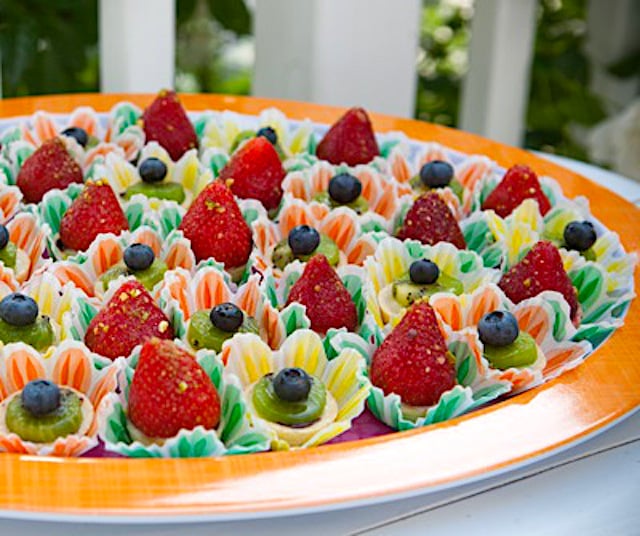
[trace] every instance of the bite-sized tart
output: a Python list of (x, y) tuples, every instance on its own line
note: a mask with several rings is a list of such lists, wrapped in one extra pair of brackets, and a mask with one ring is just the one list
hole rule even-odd
[(449, 346), (437, 315), (426, 301), (420, 301), (411, 306), (398, 323), (375, 350), (370, 359), (369, 368), (372, 390), (368, 403), (374, 415), (393, 428), (406, 429), (441, 421), (459, 415), (500, 396), (511, 389), (511, 383), (488, 373), (488, 369), (481, 360), (471, 355), (474, 373), (469, 375), (465, 370), (469, 365), (469, 350), (464, 346), (455, 344), (455, 339)]
[(273, 448), (280, 449), (315, 446), (323, 443), (350, 428), (352, 419), (362, 412), (369, 388), (364, 357), (356, 350), (346, 347), (329, 361), (326, 356), (322, 341), (318, 335), (308, 330), (298, 330), (287, 338), (279, 351), (274, 352), (257, 336), (250, 334), (239, 335), (225, 345), (223, 353), (227, 368), (240, 378), (253, 419), (268, 427), (273, 437)]
[(317, 254), (325, 255), (333, 267), (351, 264), (359, 265), (375, 248), (375, 238), (373, 233), (364, 231), (358, 217), (353, 210), (343, 207), (332, 210), (326, 205), (315, 202), (307, 204), (286, 194), (284, 198), (276, 223), (262, 215), (255, 219), (251, 224), (255, 238), (255, 247), (254, 259), (259, 267), (272, 267), (277, 271), (283, 271), (288, 264), (296, 260), (305, 261)]
[(106, 394), (115, 391), (117, 383), (116, 369), (108, 365), (79, 342), (67, 340), (44, 356), (22, 343), (4, 345), (1, 350), (0, 381), (2, 392), (6, 394), (0, 404), (0, 450), (9, 452), (63, 456), (78, 456), (97, 445), (95, 414)]
[(441, 242), (433, 246), (425, 245), (409, 240), (404, 242), (388, 236), (379, 243), (373, 255), (365, 260), (364, 267), (368, 276), (366, 290), (367, 307), (378, 324), (382, 326), (395, 319), (409, 306), (416, 301), (440, 292), (449, 292), (455, 294), (469, 293), (485, 283), (498, 281), (502, 274), (497, 270), (485, 268), (481, 258), (475, 252), (460, 250), (447, 242)]
[(0, 224), (0, 261), (5, 267), (13, 270), (17, 280), (24, 281), (28, 276), (31, 265), (31, 261), (28, 255), (25, 251), (14, 244), (10, 239), (10, 234), (8, 229), (4, 225)]
[(203, 350), (195, 355), (174, 342), (152, 338), (134, 355), (120, 377), (120, 394), (108, 396), (99, 416), (101, 437), (107, 449), (133, 457), (201, 457), (256, 452), (268, 449), (270, 444), (269, 432), (262, 426), (253, 424), (248, 419), (247, 408), (238, 380), (225, 369), (214, 353)]
[(97, 237), (86, 252), (69, 257), (63, 261), (57, 261), (47, 266), (46, 271), (54, 275), (62, 284), (71, 283), (90, 297), (102, 298), (111, 284), (122, 284), (121, 278), (134, 277), (150, 292), (160, 283), (167, 272), (179, 268), (191, 271), (195, 270), (196, 262), (188, 241), (177, 231), (172, 232), (165, 238), (154, 230), (145, 226), (138, 228), (134, 233), (124, 232), (117, 236), (110, 234), (104, 234)]
[(354, 266), (346, 266), (335, 270), (324, 255), (317, 254), (304, 264), (296, 261), (288, 265), (281, 277), (275, 277), (270, 269), (265, 272), (262, 287), (274, 306), (281, 308), (287, 323), (291, 322), (299, 327), (310, 328), (323, 335), (332, 330), (343, 328), (349, 331), (356, 331), (364, 313), (365, 304), (362, 295), (362, 270)]
[(259, 274), (252, 274), (246, 282), (237, 287), (233, 284), (229, 275), (218, 265), (202, 267), (192, 274), (186, 270), (178, 269), (167, 275), (158, 291), (160, 306), (171, 321), (176, 335), (186, 340), (194, 351), (204, 348), (219, 352), (224, 342), (239, 333), (250, 332), (258, 334), (273, 348), (278, 348), (286, 336), (286, 325), (287, 315), (282, 315), (268, 300), (261, 290), (259, 284), (260, 278)]
[(119, 357), (128, 357), (137, 346), (152, 338), (174, 340), (174, 331), (170, 321), (142, 284), (134, 279), (127, 279), (120, 286), (112, 285), (104, 298), (102, 307), (98, 310), (86, 298), (77, 300), (72, 309), (74, 332), (74, 337), (81, 337), (89, 349), (109, 359), (114, 360)]

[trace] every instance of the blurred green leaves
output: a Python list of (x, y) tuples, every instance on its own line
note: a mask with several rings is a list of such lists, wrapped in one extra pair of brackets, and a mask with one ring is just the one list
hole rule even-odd
[(0, 48), (2, 59), (2, 94), (6, 97), (34, 94), (94, 91), (98, 89), (97, 26), (97, 0), (0, 0)]

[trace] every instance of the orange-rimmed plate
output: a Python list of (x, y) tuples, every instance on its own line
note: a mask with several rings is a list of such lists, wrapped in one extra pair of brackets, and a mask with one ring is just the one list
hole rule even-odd
[[(624, 325), (607, 342), (577, 368), (540, 387), (470, 415), (422, 429), (302, 451), (269, 453), (212, 459), (53, 459), (6, 454), (0, 455), (0, 471), (5, 478), (0, 491), (0, 515), (36, 518), (80, 518), (109, 521), (120, 519), (154, 522), (256, 517), (335, 508), (353, 504), (361, 504), (453, 486), (521, 465), (600, 432), (640, 405), (640, 331), (638, 327), (640, 300), (633, 300)], [(505, 167), (518, 163), (527, 163), (540, 173), (557, 178), (568, 198), (583, 194), (589, 198), (592, 213), (610, 229), (618, 233), (627, 252), (640, 251), (640, 211), (630, 203), (582, 177), (534, 155), (466, 133), (415, 121), (372, 115), (376, 131), (401, 130), (414, 139), (436, 141), (465, 153), (485, 154)], [(276, 106), (293, 119), (309, 119), (330, 124), (342, 113), (340, 109), (307, 104), (251, 98), (187, 95), (181, 97), (187, 110), (226, 109), (254, 115), (266, 107)], [(148, 95), (76, 95), (0, 101), (0, 117), (27, 116), (38, 110), (63, 113), (85, 104), (104, 112), (123, 99), (144, 106), (153, 99)], [(635, 271), (636, 288), (640, 287), (640, 275)]]

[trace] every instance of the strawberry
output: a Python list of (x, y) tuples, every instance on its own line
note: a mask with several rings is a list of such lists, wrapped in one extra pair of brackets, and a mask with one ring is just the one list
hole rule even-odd
[(225, 264), (226, 269), (240, 267), (246, 264), (252, 249), (252, 235), (249, 227), (243, 218), (239, 208), (232, 193), (223, 181), (213, 181), (203, 190), (194, 201), (184, 217), (179, 228), (191, 242), (191, 246), (198, 261), (212, 257), (216, 260)]
[(456, 219), (443, 199), (435, 192), (429, 192), (417, 198), (406, 216), (404, 222), (397, 235), (401, 239), (415, 239), (425, 244), (434, 245), (439, 242), (443, 241), (451, 243), (460, 249), (466, 249), (466, 242)]
[(174, 161), (179, 159), (186, 151), (198, 147), (198, 139), (194, 128), (187, 116), (175, 92), (170, 90), (161, 90), (156, 98), (145, 110), (141, 119), (147, 142), (156, 141), (166, 149)]
[(141, 283), (135, 280), (131, 280), (122, 284), (102, 310), (91, 320), (84, 338), (85, 343), (89, 349), (113, 360), (120, 356), (128, 356), (135, 347), (153, 337), (172, 340), (174, 336), (174, 331), (168, 319)]
[(356, 308), (351, 296), (339, 277), (324, 255), (318, 254), (311, 258), (307, 263), (301, 276), (291, 288), (287, 303), (298, 302), (306, 307), (306, 315), (310, 320), (312, 329), (323, 334), (331, 328), (338, 328), (345, 327), (350, 331), (355, 331), (358, 321)]
[(550, 241), (541, 241), (536, 243), (523, 259), (502, 276), (499, 285), (505, 293), (515, 304), (529, 298), (533, 297), (546, 290), (556, 291), (562, 294), (570, 307), (571, 317), (574, 323), (579, 322), (580, 310), (576, 291), (570, 279), (564, 269), (562, 260), (559, 251)]
[(551, 208), (550, 202), (542, 190), (536, 174), (527, 165), (517, 165), (510, 168), (501, 181), (485, 200), (482, 206), (483, 210), (493, 210), (501, 217), (506, 217), (526, 199), (532, 198), (538, 202), (540, 213), (544, 216)]
[(352, 166), (367, 163), (380, 154), (373, 130), (371, 122), (365, 110), (361, 108), (351, 108), (335, 123), (331, 127), (317, 146), (316, 155), (321, 159), (336, 165), (343, 163)]
[(231, 159), (221, 171), (219, 178), (223, 180), (232, 179), (231, 189), (235, 195), (241, 198), (251, 198), (259, 200), (269, 210), (277, 208), (281, 200), (283, 193), (281, 184), (286, 174), (276, 150), (266, 137), (259, 136), (248, 141), (238, 150), (234, 153)]
[(113, 190), (106, 181), (90, 182), (86, 183), (84, 190), (73, 202), (63, 216), (60, 225), (60, 239), (65, 247), (79, 251), (86, 250), (100, 233), (111, 233), (116, 234), (129, 229), (128, 221)]
[(401, 398), (403, 403), (413, 406), (430, 406), (436, 404), (443, 393), (453, 388), (456, 382), (456, 372), (444, 338), (433, 310), (425, 300), (414, 304), (406, 313), (398, 324), (375, 352), (371, 362), (370, 377), (373, 384), (382, 389), (385, 394), (397, 393)]
[(29, 203), (39, 203), (47, 192), (53, 189), (64, 189), (73, 183), (83, 183), (82, 169), (69, 153), (61, 138), (54, 138), (43, 143), (24, 163), (17, 176), (17, 185), (23, 193), (25, 200)]
[(202, 425), (206, 429), (215, 429), (220, 419), (220, 399), (217, 391), (209, 376), (197, 362), (194, 356), (170, 341), (153, 338), (143, 345), (130, 387), (128, 415), (132, 423), (149, 438), (167, 438), (175, 436), (182, 429), (190, 430)]

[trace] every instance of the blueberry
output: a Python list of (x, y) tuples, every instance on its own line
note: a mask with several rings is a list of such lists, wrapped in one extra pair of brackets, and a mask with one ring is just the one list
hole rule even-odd
[(0, 224), (0, 249), (4, 249), (7, 245), (9, 241), (9, 233), (6, 227), (5, 226)]
[(20, 293), (13, 293), (8, 295), (0, 301), (0, 319), (13, 326), (25, 326), (33, 324), (37, 319), (39, 312), (38, 305), (33, 298)]
[(226, 332), (234, 332), (238, 330), (244, 321), (244, 315), (241, 309), (236, 306), (235, 304), (227, 302), (213, 307), (210, 313), (210, 319), (213, 325), (219, 329)]
[(66, 129), (60, 134), (70, 137), (74, 138), (83, 148), (87, 146), (89, 139), (87, 132), (83, 129), (79, 127), (70, 127)]
[(581, 252), (585, 251), (592, 247), (597, 238), (593, 223), (586, 221), (575, 221), (570, 223), (565, 227), (563, 235), (565, 244), (567, 248)]
[(278, 373), (273, 379), (273, 386), (276, 396), (282, 400), (289, 402), (299, 402), (307, 399), (311, 389), (312, 379), (303, 369), (297, 368), (285, 368)]
[(362, 184), (360, 180), (352, 175), (347, 173), (342, 173), (335, 176), (330, 180), (328, 188), (329, 196), (336, 202), (340, 204), (347, 204), (353, 202), (361, 195), (362, 189)]
[(155, 259), (155, 255), (153, 251), (149, 246), (139, 243), (134, 243), (126, 248), (123, 255), (125, 264), (129, 270), (136, 272), (148, 269), (153, 263)]
[(497, 310), (483, 316), (478, 324), (478, 331), (481, 342), (486, 345), (501, 347), (511, 344), (517, 339), (519, 332), (519, 327), (515, 316), (509, 312)]
[(424, 185), (430, 188), (439, 188), (449, 185), (454, 176), (454, 168), (449, 163), (438, 160), (434, 160), (423, 165), (420, 171), (420, 179)]
[(423, 259), (412, 262), (409, 271), (409, 275), (412, 282), (418, 284), (432, 284), (436, 282), (440, 274), (440, 270), (437, 264), (427, 259)]
[(143, 182), (148, 183), (155, 183), (160, 182), (167, 176), (167, 165), (159, 159), (154, 157), (150, 157), (141, 162), (139, 169), (140, 176)]
[(35, 416), (42, 416), (50, 413), (57, 409), (60, 405), (60, 390), (58, 386), (51, 381), (38, 379), (29, 382), (24, 388), (21, 394), (22, 404), (25, 409)]
[(275, 130), (271, 127), (267, 126), (259, 129), (256, 134), (256, 137), (265, 137), (271, 144), (275, 146), (277, 144), (278, 140), (277, 134)]
[(291, 230), (288, 237), (288, 243), (294, 255), (306, 255), (310, 254), (316, 250), (320, 242), (320, 236), (317, 230), (307, 225), (298, 225)]

